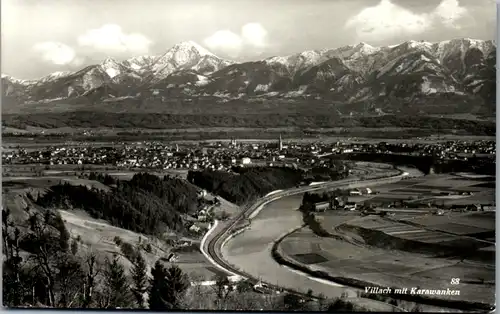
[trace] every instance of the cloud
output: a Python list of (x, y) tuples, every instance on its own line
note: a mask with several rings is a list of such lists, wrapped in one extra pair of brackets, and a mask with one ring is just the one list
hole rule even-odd
[(257, 23), (248, 23), (242, 27), (241, 33), (243, 38), (245, 42), (249, 43), (251, 45), (258, 47), (262, 47), (266, 45), (265, 41), (267, 36), (267, 32), (261, 24)]
[(66, 65), (71, 63), (75, 60), (76, 54), (73, 48), (69, 47), (69, 46), (59, 42), (53, 42), (49, 41), (47, 42), (43, 42), (35, 44), (33, 48), (36, 52), (40, 53), (43, 60), (58, 65)]
[(96, 50), (108, 53), (119, 53), (128, 52), (140, 54), (148, 52), (152, 41), (140, 33), (132, 33), (126, 34), (119, 25), (113, 24), (106, 24), (99, 28), (89, 30), (78, 38), (78, 44), (83, 47), (90, 47)]
[(468, 12), (465, 8), (460, 6), (457, 0), (443, 0), (435, 10), (434, 13), (435, 17), (439, 18), (444, 25), (450, 28), (460, 28), (460, 26), (457, 22), (462, 18), (466, 16)]
[(244, 47), (249, 47), (260, 48), (266, 46), (267, 32), (265, 28), (260, 23), (248, 23), (242, 26), (240, 34), (238, 34), (229, 30), (220, 30), (208, 37), (204, 39), (204, 44), (210, 49), (223, 51), (229, 55), (234, 57), (238, 55)]
[(205, 38), (204, 42), (206, 46), (212, 49), (219, 50), (229, 50), (229, 52), (238, 52), (241, 48), (243, 42), (240, 36), (232, 31), (226, 30), (219, 30), (210, 36)]
[(458, 21), (467, 14), (467, 10), (459, 4), (457, 0), (443, 0), (431, 13), (416, 13), (393, 3), (389, 0), (381, 0), (378, 5), (363, 9), (359, 13), (347, 20), (345, 24), (345, 29), (354, 29), (357, 35), (358, 39), (379, 41), (389, 39), (403, 35), (408, 36), (420, 34), (428, 30), (433, 26), (440, 23), (444, 26), (450, 28), (459, 28)]

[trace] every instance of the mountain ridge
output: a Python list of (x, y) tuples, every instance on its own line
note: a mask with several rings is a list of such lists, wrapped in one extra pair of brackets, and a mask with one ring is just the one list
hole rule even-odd
[(163, 101), (173, 98), (213, 97), (214, 101), (223, 102), (229, 99), (270, 98), (283, 98), (320, 99), (348, 103), (366, 102), (386, 110), (398, 101), (402, 103), (423, 102), (425, 98), (430, 96), (438, 102), (440, 98), (444, 104), (451, 102), (481, 102), (487, 105), (495, 102), (496, 43), (491, 40), (479, 40), (463, 38), (432, 43), (412, 40), (391, 46), (375, 47), (365, 43), (334, 48), (304, 51), (286, 56), (274, 56), (260, 60), (239, 63), (219, 57), (192, 41), (178, 43), (160, 56), (138, 56), (123, 61), (107, 58), (100, 64), (90, 65), (75, 72), (56, 72), (37, 80), (21, 80), (2, 74), (2, 99), (9, 105), (68, 102), (104, 102), (135, 99), (140, 102), (156, 99)]

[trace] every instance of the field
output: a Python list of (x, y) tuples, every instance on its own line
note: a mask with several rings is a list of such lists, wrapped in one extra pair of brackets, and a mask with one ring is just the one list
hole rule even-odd
[[(384, 203), (402, 201), (426, 205), (430, 203), (449, 205), (473, 205), (477, 204), (490, 205), (495, 202), (495, 177), (489, 177), (473, 178), (460, 175), (453, 175), (432, 175), (404, 180), (394, 183), (381, 185), (371, 189), (378, 194), (366, 195), (361, 198), (354, 198), (355, 201), (364, 201), (380, 203)], [(462, 195), (467, 194), (472, 193), (472, 195)]]
[(80, 165), (50, 165), (52, 166), (33, 164), (26, 164), (24, 165), (4, 165), (2, 168), (3, 178), (14, 178), (29, 178), (36, 177), (58, 179), (56, 178), (78, 179), (78, 176), (84, 172), (89, 172), (106, 173), (118, 179), (122, 179), (127, 180), (137, 173), (146, 171), (153, 174), (160, 176), (168, 175), (173, 176), (177, 176), (181, 178), (186, 178), (188, 170), (179, 169), (157, 170), (157, 169), (150, 171), (146, 169), (130, 169), (124, 170), (117, 167), (110, 166), (90, 165), (86, 165), (83, 171)]
[[(443, 216), (432, 215), (436, 208), (431, 204), (443, 204), (448, 206), (464, 204), (494, 205), (494, 189), (491, 185), (493, 179), (488, 177), (475, 177), (461, 174), (459, 175), (431, 175), (378, 186), (371, 188), (379, 194), (349, 197), (350, 201), (365, 203), (395, 202), (396, 206), (388, 209), (377, 206), (376, 210), (386, 210), (394, 214), (386, 217), (371, 215), (363, 217), (355, 212), (328, 211), (315, 217), (333, 237), (319, 237), (306, 227), (292, 233), (281, 242), (280, 247), (288, 257), (312, 270), (324, 271), (332, 276), (350, 278), (385, 286), (410, 287), (421, 287), (431, 289), (455, 288), (450, 284), (450, 278), (460, 278), (460, 296), (455, 299), (492, 304), (494, 299), (495, 253), (495, 211), (462, 212), (446, 209)], [(397, 205), (400, 200), (417, 203), (415, 208), (404, 208)], [(472, 195), (447, 195), (461, 192), (473, 192)]]
[[(439, 289), (454, 288), (450, 283), (450, 278), (461, 278), (460, 290), (462, 295), (457, 299), (478, 302), (492, 303), (494, 299), (494, 281), (495, 271), (494, 264), (487, 265), (447, 258), (442, 258), (397, 250), (380, 248), (360, 244), (359, 240), (351, 242), (328, 238), (319, 238), (307, 229), (303, 229), (282, 241), (281, 247), (287, 255), (300, 264), (306, 264), (311, 270), (324, 271), (332, 276), (350, 278), (385, 286), (400, 287), (423, 287), (431, 289)], [(345, 237), (356, 238), (355, 233)]]

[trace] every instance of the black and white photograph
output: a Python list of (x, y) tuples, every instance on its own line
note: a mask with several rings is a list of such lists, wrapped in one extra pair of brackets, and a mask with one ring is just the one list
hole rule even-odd
[(134, 310), (138, 311), (395, 312), (491, 313), (495, 311), (496, 215), (496, 106), (497, 4), (492, 0), (21, 0), (1, 0), (2, 289), (2, 307), (9, 309)]

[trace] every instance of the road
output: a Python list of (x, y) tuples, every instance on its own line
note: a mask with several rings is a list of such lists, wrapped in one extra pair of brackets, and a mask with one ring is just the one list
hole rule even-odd
[[(303, 295), (309, 288), (317, 294), (321, 293), (327, 297), (339, 297), (342, 293), (346, 293), (351, 297), (356, 297), (356, 290), (336, 284), (310, 277), (280, 265), (272, 259), (271, 250), (272, 242), (290, 230), (290, 226), (297, 227), (302, 224), (300, 216), (298, 221), (290, 215), (285, 215), (284, 219), (291, 218), (293, 222), (273, 225), (273, 230), (279, 233), (266, 245), (264, 250), (259, 252), (259, 256), (252, 256), (252, 261), (259, 262), (266, 260), (265, 264), (258, 265), (254, 268), (236, 266), (238, 261), (234, 259), (230, 260), (221, 252), (235, 227), (243, 219), (247, 219), (254, 216), (269, 203), (285, 197), (302, 194), (302, 193), (330, 188), (353, 188), (394, 182), (402, 179), (407, 174), (403, 173), (391, 177), (366, 180), (348, 179), (332, 182), (328, 182), (313, 186), (306, 186), (277, 192), (259, 199), (256, 203), (244, 210), (229, 222), (220, 223), (212, 231), (210, 236), (205, 243), (207, 253), (219, 269), (225, 269), (229, 275), (238, 275), (255, 283), (261, 280), (273, 288), (280, 289), (290, 292), (296, 292)], [(287, 230), (279, 229), (288, 225)], [(259, 222), (252, 220), (252, 225)]]

